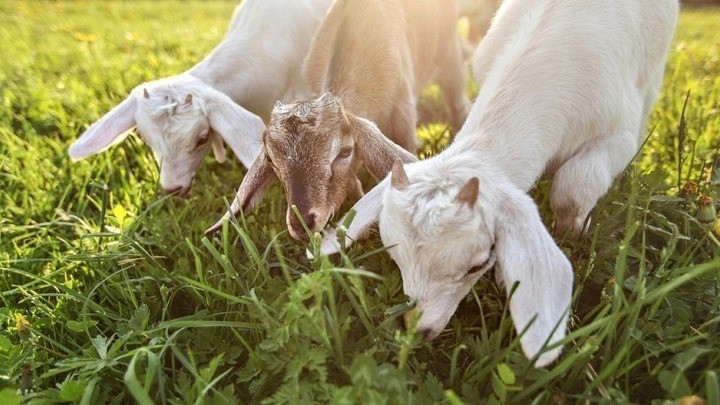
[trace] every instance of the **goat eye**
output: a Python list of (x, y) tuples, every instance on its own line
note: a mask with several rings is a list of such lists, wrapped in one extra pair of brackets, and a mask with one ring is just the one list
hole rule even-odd
[(466, 276), (470, 277), (476, 275), (482, 271), (485, 267), (486, 262), (481, 265), (472, 267), (468, 270)]
[(268, 154), (265, 155), (267, 162), (269, 162), (273, 169), (277, 172), (277, 167), (273, 160), (272, 160)]
[(201, 133), (201, 134), (196, 144), (195, 148), (196, 148), (200, 147), (208, 142), (209, 138), (209, 132), (206, 131), (206, 132)]
[(467, 271), (466, 277), (470, 277), (475, 276), (488, 270), (494, 265), (495, 260), (495, 256), (491, 253), (488, 258), (488, 259), (479, 265), (474, 266)]
[(350, 157), (353, 152), (353, 147), (344, 147), (346, 148), (342, 148), (340, 152), (337, 156), (336, 160), (339, 159), (344, 159)]

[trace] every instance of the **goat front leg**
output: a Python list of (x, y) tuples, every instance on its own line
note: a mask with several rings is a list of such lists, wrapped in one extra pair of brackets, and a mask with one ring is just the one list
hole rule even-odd
[(600, 137), (589, 142), (582, 147), (580, 151), (562, 165), (555, 174), (551, 188), (550, 205), (555, 216), (554, 235), (561, 238), (569, 234), (575, 237), (580, 237), (586, 231), (583, 227), (586, 218), (597, 202), (608, 190), (614, 180), (628, 164), (636, 153), (638, 147), (637, 138), (634, 131), (628, 131), (607, 137)]
[(443, 96), (453, 130), (453, 134), (461, 128), (465, 121), (469, 113), (471, 105), (469, 100), (465, 93), (465, 89), (467, 74), (464, 67), (461, 43), (458, 37), (447, 50), (440, 64), (440, 72), (437, 81)]
[(419, 145), (416, 133), (416, 127), (417, 115), (415, 99), (414, 95), (408, 89), (399, 99), (403, 101), (397, 102), (393, 108), (390, 119), (390, 125), (389, 132), (384, 134), (395, 143), (411, 153), (415, 155)]

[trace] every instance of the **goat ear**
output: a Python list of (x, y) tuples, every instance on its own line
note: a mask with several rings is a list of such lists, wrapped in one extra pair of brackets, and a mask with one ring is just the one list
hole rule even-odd
[(406, 188), (409, 184), (409, 179), (405, 170), (403, 160), (397, 159), (394, 163), (391, 174), (391, 186), (398, 190), (402, 190)]
[(479, 192), (479, 180), (477, 177), (473, 177), (462, 187), (455, 198), (455, 202), (468, 205), (471, 208), (473, 208), (477, 200)]
[(210, 125), (216, 133), (220, 135), (245, 167), (250, 168), (261, 148), (263, 134), (265, 126), (261, 118), (239, 106), (227, 96), (217, 91), (208, 92), (207, 102), (208, 118)]
[(225, 145), (222, 137), (216, 134), (212, 136), (211, 142), (215, 158), (218, 163), (224, 163), (227, 159)]
[(390, 140), (382, 134), (378, 127), (371, 121), (347, 113), (348, 119), (350, 123), (350, 128), (355, 138), (355, 146), (359, 153), (360, 158), (373, 176), (378, 180), (386, 177), (391, 170), (395, 161), (398, 159), (405, 163), (411, 163), (419, 160), (415, 156)]
[[(564, 338), (570, 308), (573, 282), (573, 272), (570, 262), (556, 244), (541, 221), (537, 208), (531, 198), (517, 188), (503, 198), (502, 205), (497, 208), (499, 214), (496, 219), (495, 226), (496, 233), (497, 277), (505, 286), (509, 295), (515, 282), (520, 283), (510, 298), (509, 308), (517, 332), (522, 334), (520, 341), (524, 353), (530, 358), (538, 355), (546, 343), (552, 345)], [(538, 367), (546, 366), (558, 357), (563, 348), (557, 347), (539, 355), (534, 365)]]
[[(361, 240), (368, 232), (371, 227), (378, 221), (383, 204), (384, 194), (390, 185), (389, 179), (386, 178), (378, 184), (355, 203), (352, 209), (355, 213), (353, 220), (350, 224), (345, 233), (345, 247), (350, 246), (354, 241)], [(326, 232), (323, 238), (321, 248), (321, 253), (327, 255), (333, 254), (339, 252), (341, 245), (338, 239), (337, 232), (333, 229)], [(347, 213), (339, 222), (344, 223), (347, 217)], [(309, 252), (308, 257), (312, 258)]]
[(69, 155), (74, 160), (79, 160), (102, 151), (116, 143), (122, 141), (127, 135), (128, 131), (135, 127), (136, 123), (134, 118), (137, 107), (137, 100), (134, 95), (130, 96), (114, 108), (95, 123), (76, 140), (69, 148)]
[(238, 189), (235, 199), (232, 203), (229, 211), (212, 227), (205, 231), (205, 235), (208, 236), (215, 233), (221, 229), (223, 221), (232, 217), (235, 217), (242, 212), (248, 212), (253, 209), (255, 205), (260, 202), (264, 193), (269, 187), (272, 180), (276, 177), (274, 171), (264, 152), (261, 151), (251, 166)]

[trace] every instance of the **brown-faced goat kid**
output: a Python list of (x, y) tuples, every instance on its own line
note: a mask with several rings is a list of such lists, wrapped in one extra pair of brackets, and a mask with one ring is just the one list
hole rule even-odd
[(311, 101), (302, 101), (287, 105), (278, 104), (273, 112), (270, 125), (264, 136), (263, 150), (242, 182), (230, 212), (206, 233), (216, 232), (224, 219), (252, 209), (275, 176), (280, 179), (287, 197), (288, 207), (286, 218), (289, 231), (296, 240), (308, 239), (307, 232), (291, 207), (295, 205), (308, 228), (313, 232), (323, 229), (333, 214), (348, 196), (356, 198), (362, 196), (362, 189), (356, 175), (362, 163), (376, 179), (385, 177), (393, 164), (382, 164), (398, 158), (408, 162), (416, 160), (412, 154), (416, 148), (416, 98), (431, 78), (437, 79), (444, 96), (453, 128), (461, 127), (467, 115), (469, 103), (464, 93), (465, 77), (457, 28), (457, 6), (453, 0), (338, 0), (330, 9), (313, 41), (304, 66), (306, 78), (312, 89), (323, 96)]

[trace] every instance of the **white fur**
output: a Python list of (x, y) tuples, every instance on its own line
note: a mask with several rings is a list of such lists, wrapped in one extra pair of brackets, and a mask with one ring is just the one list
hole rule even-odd
[[(249, 167), (260, 149), (262, 134), (265, 128), (260, 116), (268, 116), (274, 103), (278, 100), (292, 101), (298, 97), (306, 97), (311, 94), (300, 72), (313, 35), (333, 0), (245, 0), (236, 10), (226, 37), (204, 60), (188, 71), (179, 75), (137, 86), (126, 100), (90, 127), (68, 150), (74, 161), (97, 153), (122, 140), (129, 130), (135, 127), (155, 153), (161, 164), (160, 184), (168, 191), (187, 191), (204, 156), (212, 145), (218, 160), (224, 160), (223, 140), (227, 143), (245, 166)], [(211, 131), (211, 142), (196, 148), (203, 131)], [(185, 103), (188, 94), (192, 95), (191, 103)]]
[[(476, 52), (476, 78), (483, 86), (467, 121), (451, 146), (437, 157), (405, 166), (410, 183), (401, 191), (384, 182), (367, 195), (384, 193), (384, 202), (360, 200), (356, 206), (364, 206), (365, 212), (358, 212), (361, 223), (347, 232), (350, 241), (365, 232), (379, 213), (381, 239), (402, 271), (405, 290), (423, 313), (418, 326), (432, 336), (444, 328), (457, 305), (477, 279), (464, 277), (465, 272), (486, 258), (494, 242), (498, 260), (496, 274), (510, 292), (514, 281), (520, 283), (509, 304), (518, 333), (528, 328), (520, 342), (527, 356), (539, 356), (534, 365), (543, 367), (559, 356), (560, 346), (541, 352), (546, 340), (551, 345), (564, 339), (573, 279), (571, 266), (543, 225), (532, 200), (525, 193), (546, 170), (554, 175), (550, 204), (556, 216), (556, 230), (581, 232), (585, 217), (642, 144), (646, 119), (661, 86), (667, 52), (677, 19), (678, 0), (622, 0), (611, 2), (588, 0), (507, 0), (498, 12), (492, 26)], [(472, 176), (479, 179), (479, 197), (472, 207), (453, 199)], [(338, 245), (333, 233), (324, 240), (323, 252), (335, 251)]]

